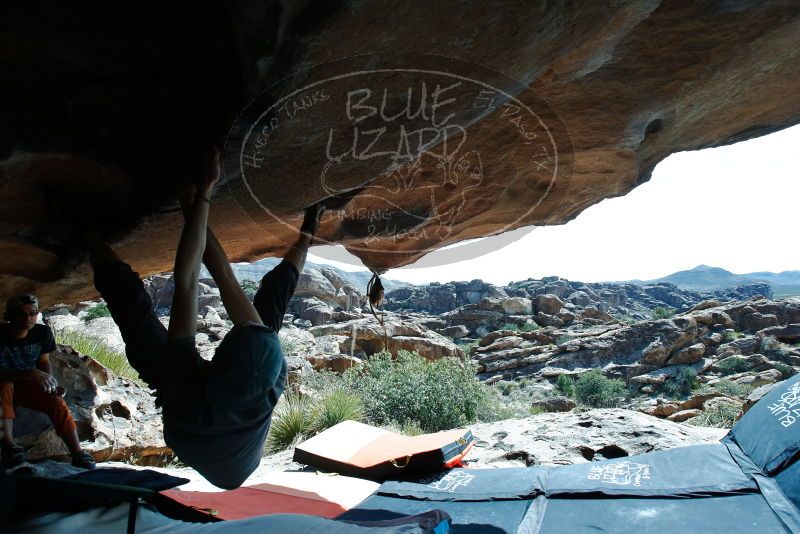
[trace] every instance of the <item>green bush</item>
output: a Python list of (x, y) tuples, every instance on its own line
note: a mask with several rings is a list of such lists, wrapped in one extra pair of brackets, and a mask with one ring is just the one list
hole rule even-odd
[(735, 340), (740, 338), (744, 335), (742, 333), (735, 331), (726, 331), (724, 337), (724, 341), (727, 341), (726, 342)]
[(652, 309), (652, 317), (655, 319), (662, 319), (672, 317), (676, 311), (674, 309), (667, 307), (663, 307), (659, 306)]
[(797, 372), (793, 366), (779, 362), (775, 362), (774, 367), (782, 373), (783, 379), (787, 379), (796, 374)]
[(243, 280), (239, 283), (244, 292), (251, 301), (252, 301), (259, 287), (259, 283), (255, 281), (251, 280)]
[(574, 382), (571, 376), (566, 374), (562, 374), (558, 376), (556, 381), (555, 388), (561, 395), (568, 397), (572, 397), (575, 393), (575, 389)]
[(663, 389), (665, 393), (675, 398), (685, 397), (691, 394), (692, 391), (698, 387), (697, 376), (696, 371), (688, 367), (683, 367), (674, 380), (665, 384)]
[(625, 384), (620, 380), (606, 378), (600, 370), (591, 370), (581, 375), (575, 386), (575, 396), (578, 401), (586, 405), (593, 407), (614, 407), (618, 406), (621, 398), (624, 397), (626, 390)]
[(502, 396), (509, 396), (515, 388), (519, 386), (514, 382), (506, 382), (504, 381), (497, 384), (497, 386)]
[(738, 384), (726, 379), (722, 379), (712, 387), (719, 392), (729, 396), (738, 397), (745, 397), (751, 393), (755, 389), (753, 386), (749, 385)]
[(457, 345), (467, 354), (471, 354), (480, 344), (480, 340), (475, 340), (467, 342), (460, 340), (454, 340)]
[(700, 415), (692, 418), (687, 421), (690, 425), (699, 426), (721, 428), (731, 428), (736, 421), (736, 419), (741, 410), (737, 404), (720, 402), (715, 404)]
[(412, 423), (408, 423), (403, 425), (400, 430), (402, 434), (409, 436), (415, 436), (420, 435), (425, 433), (420, 427)]
[(421, 428), (412, 424), (402, 425), (398, 425), (394, 423), (390, 423), (392, 424), (383, 425), (382, 428), (395, 433), (402, 434), (408, 436), (415, 436), (420, 435), (425, 433)]
[(487, 403), (488, 389), (476, 379), (476, 367), (474, 363), (451, 358), (444, 358), (431, 362), (416, 353), (400, 350), (394, 360), (388, 352), (375, 353), (359, 368), (351, 368), (345, 373), (347, 381), (364, 402), (366, 415), (369, 420), (378, 424), (396, 423), (402, 426), (411, 423), (429, 432), (455, 428), (475, 421), (481, 404)]
[(311, 434), (313, 425), (312, 406), (306, 397), (302, 397), (293, 391), (287, 391), (275, 409), (267, 440), (267, 451), (272, 452), (278, 452), (292, 446)]
[(363, 418), (363, 413), (364, 407), (361, 398), (353, 393), (339, 388), (328, 390), (315, 404), (312, 410), (313, 431), (317, 432), (321, 432), (342, 422), (348, 420), (361, 421)]
[(503, 397), (499, 388), (481, 383), (476, 378), (476, 363), (453, 358), (443, 358), (431, 363), (415, 352), (400, 351), (395, 359), (387, 352), (377, 353), (368, 358), (362, 366), (349, 369), (340, 375), (330, 372), (314, 373), (304, 378), (304, 386), (318, 393), (323, 401), (334, 391), (338, 391), (333, 398), (343, 407), (329, 410), (341, 414), (328, 420), (335, 423), (340, 419), (357, 419), (353, 414), (356, 397), (363, 407), (363, 421), (372, 425), (397, 429), (405, 433), (431, 432), (455, 428), (477, 421), (491, 421), (527, 415), (529, 401), (522, 405), (515, 399), (519, 390), (516, 383), (505, 388), (507, 396), (513, 392), (515, 398)]
[(557, 337), (554, 342), (556, 345), (560, 345), (566, 343), (571, 340), (574, 339), (574, 336), (568, 334), (564, 334)]
[(631, 325), (635, 324), (639, 321), (638, 320), (628, 315), (621, 314), (619, 315), (615, 315), (611, 314), (615, 317), (614, 318), (623, 323), (625, 323)]
[(125, 377), (134, 380), (139, 381), (139, 377), (136, 371), (129, 363), (126, 356), (119, 352), (114, 350), (98, 338), (91, 336), (79, 331), (63, 329), (54, 332), (56, 343), (63, 345), (69, 346), (84, 355), (91, 357), (106, 367), (118, 376)]
[(717, 365), (723, 375), (730, 375), (746, 371), (749, 367), (746, 360), (737, 356), (731, 356), (718, 362)]
[(279, 335), (279, 341), (281, 348), (282, 352), (286, 355), (290, 354), (298, 349), (298, 344), (294, 341), (286, 337)]
[(84, 321), (89, 321), (97, 318), (104, 317), (110, 317), (111, 314), (105, 302), (101, 302), (97, 304), (86, 310), (86, 314), (83, 316)]

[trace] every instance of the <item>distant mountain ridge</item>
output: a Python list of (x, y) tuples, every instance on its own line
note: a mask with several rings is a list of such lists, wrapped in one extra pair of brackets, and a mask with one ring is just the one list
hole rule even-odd
[(800, 270), (784, 271), (777, 273), (763, 271), (740, 274), (736, 274), (722, 268), (701, 264), (691, 269), (676, 272), (660, 278), (648, 280), (632, 280), (609, 282), (613, 283), (633, 283), (641, 285), (663, 282), (670, 282), (683, 289), (698, 291), (714, 291), (752, 283), (765, 282), (771, 286), (776, 297), (800, 295)]
[[(231, 266), (238, 280), (250, 280), (259, 281), (270, 270), (282, 260), (279, 258), (265, 258), (252, 263), (232, 263)], [(346, 271), (330, 265), (311, 262), (307, 261), (305, 267), (319, 269), (326, 268), (334, 271), (342, 278), (349, 281), (363, 292), (366, 290), (366, 287), (372, 275), (370, 271)], [(387, 292), (392, 290), (414, 285), (405, 282), (389, 279), (382, 277), (381, 282)], [(203, 265), (200, 276), (200, 278), (210, 278), (210, 274)]]
[[(716, 291), (759, 282), (767, 283), (771, 286), (775, 298), (782, 298), (800, 295), (800, 270), (783, 271), (778, 273), (763, 271), (740, 274), (736, 274), (722, 268), (701, 264), (691, 269), (679, 271), (660, 278), (645, 280), (641, 279), (609, 281), (603, 282), (616, 284), (633, 283), (639, 285), (655, 284), (661, 282), (670, 282), (682, 289), (693, 291)], [(232, 268), (239, 281), (247, 279), (257, 281), (280, 261), (280, 258), (266, 258), (253, 263), (233, 263)], [(372, 275), (369, 271), (346, 271), (330, 265), (315, 263), (308, 261), (306, 267), (319, 269), (326, 268), (331, 269), (344, 279), (348, 280), (363, 291)], [(413, 284), (382, 277), (381, 279), (386, 292), (401, 288), (416, 286)], [(209, 277), (209, 274), (203, 266), (201, 277)]]

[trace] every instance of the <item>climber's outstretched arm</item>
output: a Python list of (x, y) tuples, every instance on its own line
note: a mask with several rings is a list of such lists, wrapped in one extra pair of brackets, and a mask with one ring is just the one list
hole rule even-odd
[[(220, 290), (220, 297), (231, 321), (236, 325), (240, 325), (246, 322), (262, 323), (261, 319), (237, 280), (228, 260), (226, 253), (211, 229), (207, 226), (205, 248), (202, 258), (203, 262)], [(179, 190), (179, 197), (184, 216), (188, 220), (191, 212), (192, 200), (195, 195), (195, 187), (190, 185)], [(213, 172), (219, 173), (219, 163), (216, 158), (213, 165), (217, 166)]]
[(214, 186), (219, 179), (219, 153), (217, 149), (214, 156), (215, 163), (211, 170), (197, 189), (187, 216), (177, 249), (174, 270), (175, 288), (167, 337), (171, 340), (186, 337), (195, 337), (197, 320), (198, 283), (200, 264), (206, 245), (207, 222), (208, 218), (210, 199)]
[(308, 249), (311, 244), (318, 227), (324, 208), (319, 204), (315, 204), (306, 209), (304, 220), (300, 228), (300, 235), (283, 258), (293, 264), (297, 269), (298, 273), (302, 273), (307, 256)]

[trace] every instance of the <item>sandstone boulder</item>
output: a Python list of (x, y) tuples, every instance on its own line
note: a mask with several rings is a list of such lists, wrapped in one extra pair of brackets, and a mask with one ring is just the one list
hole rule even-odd
[(612, 316), (599, 310), (597, 307), (590, 305), (584, 308), (580, 313), (579, 316), (584, 319), (589, 318), (598, 320), (602, 322), (613, 322), (617, 320)]
[(776, 369), (772, 369), (758, 373), (752, 374), (748, 373), (743, 376), (737, 377), (732, 379), (735, 383), (743, 385), (748, 385), (756, 387), (768, 384), (773, 384), (782, 381), (784, 378), (782, 373)]
[(403, 321), (390, 317), (386, 317), (385, 330), (373, 317), (313, 327), (308, 330), (314, 337), (335, 335), (346, 338), (344, 344), (350, 343), (354, 344), (356, 350), (361, 350), (368, 356), (385, 349), (395, 353), (399, 350), (417, 351), (423, 356), (431, 360), (449, 356), (463, 357), (463, 350), (447, 338), (414, 322)]
[[(479, 467), (521, 467), (533, 465), (559, 465), (579, 463), (595, 460), (633, 455), (680, 446), (702, 443), (716, 443), (728, 430), (683, 425), (624, 409), (594, 409), (583, 413), (542, 413), (527, 418), (471, 425), (470, 429), (475, 437), (475, 446), (467, 458), (469, 464)], [(643, 433), (635, 429), (647, 429)]]
[(656, 340), (645, 347), (642, 351), (641, 363), (648, 365), (661, 366), (666, 362), (668, 356), (665, 345), (660, 340)]
[(519, 297), (507, 297), (503, 298), (489, 298), (481, 300), (478, 304), (478, 309), (500, 312), (509, 315), (530, 315), (532, 312), (532, 305), (530, 299)]
[(661, 418), (666, 418), (677, 412), (681, 409), (677, 403), (671, 402), (660, 402), (655, 405), (644, 408), (641, 411), (650, 415)]
[(554, 326), (556, 327), (563, 326), (564, 320), (556, 316), (547, 314), (542, 312), (538, 312), (534, 317), (534, 320), (538, 325), (543, 327)]
[(773, 336), (781, 341), (790, 343), (800, 340), (800, 324), (791, 324), (783, 326), (769, 327), (761, 330), (756, 333), (757, 336), (765, 337), (766, 336)]
[(679, 350), (670, 356), (667, 362), (669, 365), (686, 364), (691, 364), (700, 360), (705, 353), (706, 347), (703, 343), (696, 343), (694, 344)]
[(671, 379), (677, 377), (681, 370), (685, 368), (692, 369), (696, 374), (700, 374), (709, 368), (713, 362), (709, 359), (702, 359), (697, 362), (687, 365), (675, 365), (666, 367), (632, 377), (630, 381), (637, 384), (653, 384), (651, 385), (663, 384), (667, 379)]
[(401, 350), (411, 351), (416, 352), (428, 360), (437, 360), (444, 357), (463, 357), (464, 353), (461, 348), (448, 339), (442, 336), (434, 336), (428, 335), (423, 337), (409, 336), (394, 336), (389, 339), (388, 350), (394, 354)]
[(325, 303), (319, 303), (305, 308), (301, 313), (300, 318), (309, 321), (314, 326), (324, 324), (330, 322), (333, 317), (334, 313), (333, 309)]
[[(508, 316), (502, 311), (480, 309), (477, 304), (467, 304), (449, 312), (442, 313), (440, 318), (445, 320), (450, 325), (462, 325), (468, 328), (471, 332), (481, 336), (493, 330), (497, 329), (508, 321)], [(485, 333), (481, 333), (482, 329)]]
[(506, 329), (501, 329), (489, 333), (481, 338), (478, 344), (479, 347), (485, 347), (489, 345), (502, 338), (517, 336), (520, 334), (514, 330)]
[(702, 415), (703, 411), (700, 409), (689, 409), (676, 412), (666, 418), (670, 421), (677, 422), (683, 422), (693, 417), (697, 416)]
[(593, 302), (590, 296), (584, 291), (575, 291), (567, 296), (566, 300), (578, 306), (584, 307), (589, 305)]
[(740, 330), (747, 331), (755, 331), (778, 325), (778, 319), (776, 315), (772, 314), (766, 314), (758, 312), (753, 312), (748, 314), (743, 315), (738, 318), (738, 326)]
[(549, 397), (532, 403), (532, 408), (536, 408), (546, 412), (568, 412), (577, 406), (577, 403), (572, 399), (562, 396), (555, 396), (553, 397)]
[(742, 412), (744, 413), (748, 411), (754, 404), (760, 400), (776, 387), (777, 383), (769, 383), (757, 387), (751, 392), (748, 394), (742, 407)]
[(319, 269), (311, 268), (306, 268), (300, 275), (294, 294), (294, 298), (314, 297), (320, 301), (330, 304), (337, 303), (337, 290), (329, 280), (323, 274)]
[(346, 354), (323, 354), (317, 353), (306, 356), (306, 358), (315, 371), (319, 371), (326, 370), (341, 374), (348, 369), (362, 364), (362, 360)]
[(480, 346), (475, 351), (479, 353), (486, 352), (492, 352), (520, 346), (525, 340), (521, 337), (513, 335), (512, 336), (504, 337), (497, 339), (488, 345)]
[(735, 324), (729, 315), (723, 311), (715, 309), (701, 309), (702, 311), (692, 313), (691, 316), (700, 324), (711, 326), (717, 326), (730, 327)]
[(691, 307), (688, 311), (691, 312), (696, 311), (703, 310), (720, 306), (723, 304), (719, 300), (713, 299), (707, 299), (700, 302)]
[(458, 339), (469, 336), (469, 330), (463, 325), (455, 325), (444, 328), (441, 332), (444, 336), (450, 337), (456, 339)]
[(533, 306), (533, 310), (538, 314), (555, 315), (559, 313), (564, 305), (564, 302), (557, 295), (545, 293), (545, 294), (536, 295)]
[(80, 328), (84, 323), (76, 316), (68, 313), (66, 314), (49, 314), (44, 317), (45, 324), (49, 325), (54, 333), (68, 328)]
[(143, 282), (144, 286), (152, 301), (154, 306), (158, 310), (170, 310), (174, 294), (174, 279), (171, 273), (159, 273), (146, 277)]

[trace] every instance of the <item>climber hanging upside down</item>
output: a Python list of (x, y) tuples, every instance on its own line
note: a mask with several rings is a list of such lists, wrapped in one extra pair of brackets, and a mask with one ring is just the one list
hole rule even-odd
[[(97, 289), (105, 300), (125, 342), (128, 361), (156, 393), (157, 403), (163, 406), (164, 437), (167, 444), (181, 460), (195, 469), (216, 486), (228, 489), (239, 487), (259, 464), (274, 408), (286, 385), (287, 368), (278, 337), (285, 311), (305, 262), (307, 251), (319, 223), (322, 208), (315, 206), (307, 209), (299, 237), (281, 263), (263, 277), (260, 287), (252, 302), (247, 298), (231, 268), (224, 250), (207, 225), (211, 194), (219, 178), (219, 152), (215, 150), (213, 166), (199, 187), (187, 187), (179, 194), (185, 220), (176, 255), (174, 270), (175, 287), (169, 326), (166, 330), (153, 311), (152, 302), (137, 274), (112, 251), (95, 230), (89, 230), (86, 236)], [(195, 344), (198, 309), (198, 282), (201, 258), (219, 288), (222, 301), (234, 326), (219, 345), (211, 362), (201, 358)]]

